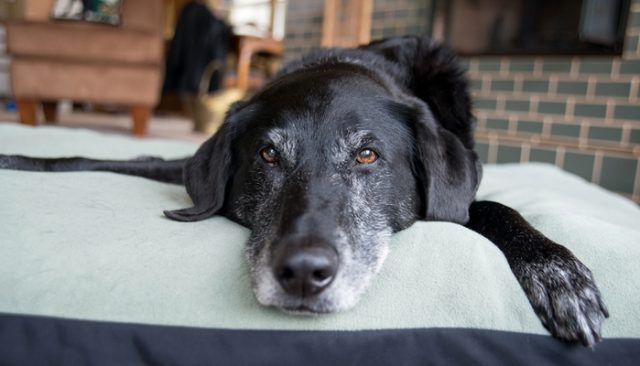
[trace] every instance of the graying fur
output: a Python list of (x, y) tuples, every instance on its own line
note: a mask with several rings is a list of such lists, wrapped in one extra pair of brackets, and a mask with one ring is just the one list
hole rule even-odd
[(557, 257), (548, 259), (540, 263), (535, 262), (524, 263), (514, 268), (514, 272), (544, 326), (558, 337), (567, 340), (573, 340), (580, 338), (584, 344), (592, 345), (601, 340), (601, 327), (607, 312), (606, 307), (602, 301), (599, 291), (595, 286), (592, 274), (588, 268), (574, 257), (569, 259)]
[[(263, 176), (258, 174), (250, 184), (260, 184), (266, 189), (258, 189), (259, 195), (243, 196), (234, 204), (236, 215), (254, 224), (245, 252), (246, 259), (249, 265), (252, 286), (257, 299), (263, 305), (273, 306), (295, 313), (306, 313), (295, 309), (303, 307), (313, 312), (320, 313), (334, 312), (349, 309), (355, 305), (381, 267), (387, 256), (392, 229), (388, 219), (381, 214), (382, 210), (376, 209), (378, 205), (385, 204), (386, 197), (372, 197), (365, 192), (365, 188), (356, 175), (347, 173), (335, 173), (327, 178), (333, 185), (343, 185), (352, 193), (344, 196), (342, 221), (334, 233), (335, 241), (335, 248), (339, 254), (339, 269), (330, 287), (317, 296), (309, 298), (294, 297), (284, 291), (274, 276), (271, 264), (271, 257), (273, 241), (277, 234), (278, 226), (273, 210), (282, 199), (280, 193), (286, 181), (298, 179), (293, 175), (270, 182), (270, 189), (266, 188)], [(360, 146), (368, 131), (358, 131), (338, 139), (322, 153), (329, 156), (328, 164), (338, 166), (351, 159), (354, 146)], [(266, 135), (282, 154), (286, 165), (296, 165), (295, 158), (300, 155), (295, 148), (302, 148), (295, 140), (294, 129), (286, 131), (280, 128), (275, 128), (268, 131)], [(407, 215), (412, 210), (406, 207)]]

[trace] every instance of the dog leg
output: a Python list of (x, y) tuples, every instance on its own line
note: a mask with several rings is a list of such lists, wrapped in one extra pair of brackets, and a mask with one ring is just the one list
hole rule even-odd
[(179, 184), (183, 184), (183, 173), (184, 165), (187, 159), (169, 160), (164, 160), (160, 158), (150, 157), (142, 157), (137, 159), (120, 161), (114, 160), (100, 160), (77, 157), (67, 158), (39, 158), (27, 157), (19, 155), (0, 155), (0, 169), (6, 169), (28, 171), (53, 172), (88, 171), (106, 171), (143, 177), (158, 181), (169, 183)]
[(534, 310), (544, 325), (554, 336), (569, 341), (579, 341), (590, 347), (601, 340), (601, 330), (602, 324), (609, 314), (594, 281), (591, 271), (566, 248), (552, 241), (535, 229), (521, 216), (514, 210), (498, 203), (487, 201), (473, 202), (469, 211), (470, 219), (466, 226), (492, 241), (504, 254), (513, 272), (527, 296)]

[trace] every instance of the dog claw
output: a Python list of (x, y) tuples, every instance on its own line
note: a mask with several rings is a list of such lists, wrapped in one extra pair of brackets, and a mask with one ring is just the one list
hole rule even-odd
[(601, 331), (604, 320), (609, 317), (609, 313), (602, 299), (600, 292), (595, 284), (591, 271), (577, 259), (565, 248), (558, 245), (551, 258), (523, 263), (514, 271), (527, 295), (529, 300), (542, 323), (555, 337), (571, 342), (579, 342), (588, 347), (592, 347), (602, 340)]

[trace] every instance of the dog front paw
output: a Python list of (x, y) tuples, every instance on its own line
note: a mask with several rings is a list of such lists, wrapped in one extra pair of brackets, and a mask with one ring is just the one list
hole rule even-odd
[(572, 342), (579, 341), (586, 346), (591, 347), (601, 340), (601, 331), (604, 320), (610, 316), (593, 278), (592, 272), (567, 249), (559, 245), (552, 243), (544, 258), (520, 263), (514, 271), (529, 300), (542, 323), (555, 337)]

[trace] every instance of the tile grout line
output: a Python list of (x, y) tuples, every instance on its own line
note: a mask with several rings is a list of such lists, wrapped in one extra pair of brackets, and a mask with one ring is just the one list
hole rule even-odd
[(496, 162), (497, 160), (497, 154), (498, 142), (496, 138), (490, 135), (489, 140), (489, 146), (488, 155), (487, 157), (488, 163), (492, 164)]
[(523, 144), (522, 146), (520, 160), (521, 164), (523, 162), (528, 162), (530, 158), (530, 151), (531, 147), (530, 144)]
[(556, 96), (557, 94), (558, 82), (558, 78), (556, 75), (552, 75), (549, 79), (549, 86), (548, 95), (551, 96)]
[[(591, 97), (585, 94), (581, 95), (568, 93), (564, 93), (561, 95), (554, 96), (548, 95), (548, 92), (543, 93), (535, 92), (529, 92), (515, 93), (514, 91), (513, 96), (516, 99), (522, 99), (527, 100), (527, 96), (531, 97), (535, 96), (539, 98), (541, 97), (546, 101), (558, 101), (558, 98), (564, 98), (573, 97), (581, 102), (590, 104), (595, 103), (604, 104), (604, 99), (610, 99), (615, 100), (621, 102), (629, 103), (629, 97), (627, 96), (622, 97), (610, 96), (595, 96)], [(497, 97), (501, 92), (493, 92), (489, 90), (485, 93), (490, 97)], [(633, 90), (630, 90), (630, 94), (632, 94)], [(640, 82), (640, 77), (637, 81)]]
[(586, 96), (587, 100), (593, 100), (595, 97), (595, 84), (596, 82), (594, 77), (593, 76), (589, 76), (587, 82), (588, 83), (587, 86)]
[(503, 57), (500, 62), (500, 68), (499, 75), (503, 77), (508, 76), (509, 71), (508, 71), (510, 66), (510, 62), (509, 58)]
[(602, 167), (603, 153), (600, 151), (596, 151), (595, 153), (593, 170), (592, 175), (591, 181), (594, 183), (599, 185), (600, 181)]
[(564, 162), (565, 149), (563, 146), (559, 146), (556, 151), (556, 154), (555, 165), (561, 168), (563, 168)]
[(631, 125), (628, 123), (624, 123), (622, 129), (621, 140), (621, 144), (623, 147), (628, 146), (630, 145)]
[(574, 119), (575, 117), (574, 112), (575, 114), (575, 106), (576, 102), (575, 97), (571, 96), (568, 96), (566, 100), (566, 108), (565, 119)]
[(574, 79), (578, 78), (579, 73), (578, 72), (579, 61), (578, 60), (576, 57), (573, 57), (571, 62), (571, 66), (569, 74), (570, 79)]
[(620, 74), (620, 69), (621, 63), (620, 59), (614, 59), (612, 63), (612, 67), (611, 78), (616, 80), (619, 78)]
[(515, 114), (511, 114), (507, 117), (509, 118), (508, 133), (508, 134), (515, 135), (517, 134), (517, 118)]
[(537, 95), (533, 95), (529, 97), (530, 103), (529, 116), (537, 115), (538, 114), (538, 110), (539, 98)]
[(635, 202), (640, 202), (640, 159), (638, 159), (636, 168), (636, 172), (634, 184), (634, 189), (633, 198)]
[(590, 123), (588, 121), (586, 122), (581, 123), (583, 124), (579, 124), (580, 128), (580, 132), (578, 140), (579, 148), (584, 148), (589, 145), (588, 144), (588, 134), (591, 127)]
[(534, 60), (534, 67), (533, 72), (532, 72), (534, 77), (540, 77), (542, 74), (542, 60), (540, 57), (536, 57)]
[(612, 124), (614, 120), (614, 112), (616, 104), (614, 100), (612, 99), (607, 99), (606, 103), (605, 120), (604, 119), (605, 125), (612, 125)]
[(552, 120), (550, 116), (544, 116), (543, 119), (543, 129), (541, 135), (542, 137), (546, 138), (550, 138), (551, 136), (551, 130)]
[(520, 96), (524, 95), (523, 94), (523, 89), (522, 91), (524, 78), (520, 75), (515, 75), (514, 78), (514, 94)]
[(640, 96), (640, 78), (636, 76), (634, 76), (631, 81), (631, 88), (630, 92), (629, 97), (630, 102), (637, 102)]
[(481, 91), (484, 93), (489, 93), (491, 92), (490, 88), (491, 82), (491, 76), (487, 73), (481, 77), (482, 83), (481, 87)]
[[(571, 72), (555, 73), (549, 76), (555, 76), (560, 81), (578, 81), (587, 82), (591, 78), (597, 81), (604, 81), (602, 82), (614, 81), (610, 74), (576, 74), (574, 78)], [(508, 75), (510, 75), (515, 78), (517, 76), (524, 78), (537, 79), (542, 76), (542, 72), (537, 73), (533, 71), (531, 72), (513, 72)], [(615, 82), (630, 82), (634, 76), (633, 74), (621, 74), (616, 78)], [(475, 71), (469, 68), (468, 73), (479, 74), (479, 71)], [(494, 71), (494, 72), (502, 77), (498, 71)]]
[[(567, 118), (569, 116), (560, 114), (562, 115), (555, 115), (554, 117), (558, 118), (562, 117), (562, 123), (573, 124), (581, 124), (583, 120), (595, 125), (600, 125), (610, 127), (622, 128), (626, 124), (638, 124), (640, 121), (632, 120), (614, 119), (609, 123), (603, 123), (603, 118), (593, 117), (581, 117), (583, 116)], [(532, 112), (512, 111), (499, 111), (493, 110), (491, 111), (481, 111), (489, 116), (499, 118), (508, 118), (508, 114), (514, 114), (520, 118), (532, 119), (540, 122), (547, 114), (540, 114)]]
[(505, 97), (504, 95), (498, 95), (496, 102), (496, 110), (499, 111), (506, 112), (505, 109), (506, 102)]

